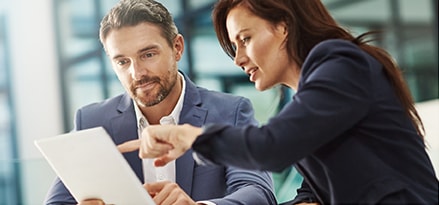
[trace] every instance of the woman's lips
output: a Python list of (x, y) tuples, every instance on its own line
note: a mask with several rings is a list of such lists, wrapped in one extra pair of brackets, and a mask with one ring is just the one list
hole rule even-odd
[(253, 82), (257, 79), (256, 78), (255, 75), (257, 70), (259, 69), (257, 68), (252, 68), (248, 70), (247, 73), (249, 76), (250, 81)]

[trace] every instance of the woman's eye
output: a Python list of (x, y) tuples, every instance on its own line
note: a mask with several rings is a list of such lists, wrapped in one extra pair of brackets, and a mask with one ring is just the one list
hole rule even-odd
[(250, 37), (246, 37), (241, 40), (242, 45), (247, 45), (250, 39)]

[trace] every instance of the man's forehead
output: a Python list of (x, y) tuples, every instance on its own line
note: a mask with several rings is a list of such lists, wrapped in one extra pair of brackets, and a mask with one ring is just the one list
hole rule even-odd
[(146, 49), (159, 49), (163, 47), (168, 44), (165, 38), (161, 35), (160, 31), (155, 28), (149, 27), (145, 27), (141, 25), (140, 26), (128, 27), (110, 31), (107, 37), (104, 41), (104, 46), (106, 51), (108, 55), (112, 58), (119, 55), (128, 55), (128, 53), (135, 53), (140, 52)]

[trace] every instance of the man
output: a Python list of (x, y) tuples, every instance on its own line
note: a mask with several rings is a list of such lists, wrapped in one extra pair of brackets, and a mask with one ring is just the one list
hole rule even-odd
[[(100, 31), (100, 38), (105, 50), (111, 61), (113, 69), (127, 93), (82, 108), (77, 111), (75, 129), (80, 130), (99, 126), (103, 126), (112, 137), (115, 143), (118, 144), (138, 138), (143, 128), (153, 124), (182, 124), (187, 123), (197, 126), (201, 126), (207, 123), (227, 123), (238, 126), (256, 123), (251, 105), (248, 99), (197, 87), (182, 73), (178, 72), (177, 63), (181, 58), (184, 48), (184, 39), (178, 32), (171, 15), (161, 4), (152, 0), (122, 0), (102, 19)], [(212, 166), (198, 166), (193, 160), (191, 151), (187, 152), (184, 156), (163, 168), (155, 168), (151, 160), (143, 160), (139, 158), (138, 151), (124, 153), (124, 156), (140, 180), (145, 183), (145, 187), (152, 195), (157, 204), (171, 204), (175, 203), (194, 204), (277, 204), (272, 189), (271, 177), (268, 172), (248, 171), (230, 167)], [(78, 204), (58, 178), (47, 195), (45, 204)]]

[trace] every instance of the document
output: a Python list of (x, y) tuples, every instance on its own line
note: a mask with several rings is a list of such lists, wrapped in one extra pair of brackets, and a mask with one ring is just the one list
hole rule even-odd
[(72, 132), (52, 137), (35, 140), (35, 144), (57, 175), (63, 182), (78, 203), (83, 200), (93, 198), (102, 199), (106, 204), (123, 205), (153, 205), (155, 204), (137, 177), (104, 128), (100, 127)]

